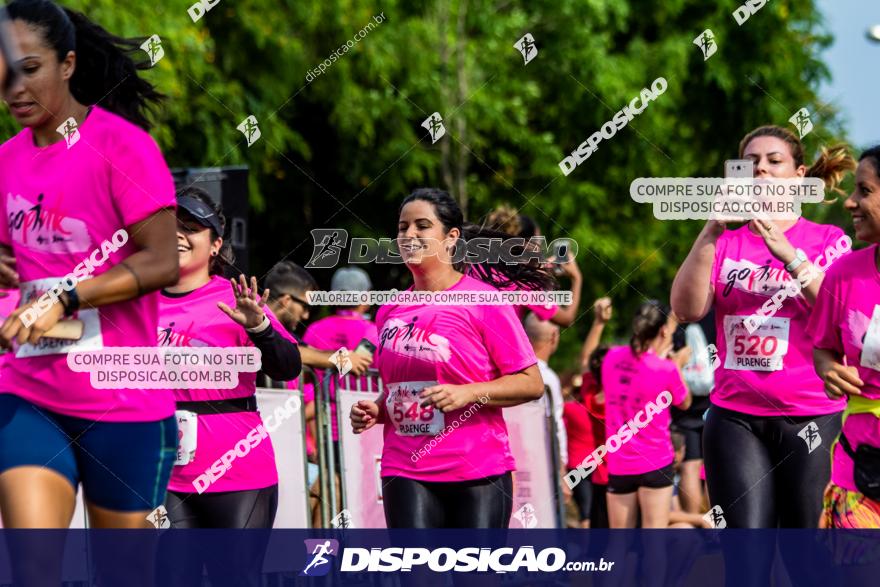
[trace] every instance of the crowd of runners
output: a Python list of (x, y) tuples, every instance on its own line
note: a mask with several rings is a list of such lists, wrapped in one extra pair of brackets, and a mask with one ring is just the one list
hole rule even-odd
[[(44, 0), (15, 0), (7, 6), (17, 57), (3, 81), (5, 102), (23, 130), (0, 145), (0, 270), (3, 358), (0, 373), (0, 510), (4, 528), (68, 528), (80, 486), (92, 528), (145, 528), (149, 514), (163, 505), (173, 528), (272, 528), (278, 506), (276, 453), (256, 404), (257, 372), (239, 372), (236, 386), (220, 389), (101, 389), (67, 365), (69, 353), (126, 347), (258, 348), (265, 378), (303, 393), (311, 486), (318, 476), (314, 387), (300, 378), (303, 367), (320, 370), (340, 367), (336, 349), (349, 348), (348, 367), (357, 377), (374, 367), (385, 387), (377, 401), (359, 401), (347, 416), (355, 434), (382, 425), (382, 501), (389, 528), (508, 528), (516, 469), (502, 410), (527, 402), (542, 401), (555, 422), (562, 467), (556, 472), (572, 511), (570, 524), (577, 527), (880, 528), (880, 146), (852, 157), (844, 146), (825, 148), (811, 165), (797, 136), (778, 126), (762, 126), (739, 142), (739, 158), (752, 160), (757, 178), (821, 177), (830, 194), (853, 172), (853, 192), (825, 205), (845, 207), (853, 225), (824, 225), (806, 220), (707, 221), (669, 287), (621, 318), (632, 327), (620, 345), (603, 342), (603, 331), (612, 318), (612, 299), (597, 299), (579, 360), (561, 380), (550, 368), (561, 332), (591, 313), (580, 306), (583, 277), (574, 258), (511, 263), (463, 259), (455, 249), (477, 237), (530, 243), (542, 235), (536, 222), (506, 205), (468, 223), (455, 199), (440, 189), (418, 188), (401, 200), (397, 216), (397, 245), (416, 292), (476, 292), (571, 289), (572, 303), (564, 306), (460, 305), (397, 305), (348, 307), (305, 325), (315, 312), (308, 295), (319, 287), (306, 269), (282, 260), (262, 278), (234, 274), (223, 211), (205, 192), (192, 186), (176, 190), (164, 157), (151, 135), (147, 110), (165, 98), (138, 74), (127, 43), (78, 13)], [(129, 237), (90, 272), (73, 282), (66, 276), (121, 229)], [(368, 291), (372, 287), (368, 271), (343, 267), (334, 274), (331, 290)], [(247, 456), (216, 472), (226, 452), (244, 439)], [(76, 145), (57, 130), (71, 118), (76, 123)], [(333, 428), (334, 452), (322, 458), (338, 460), (338, 430)], [(443, 441), (423, 450), (442, 431)]]

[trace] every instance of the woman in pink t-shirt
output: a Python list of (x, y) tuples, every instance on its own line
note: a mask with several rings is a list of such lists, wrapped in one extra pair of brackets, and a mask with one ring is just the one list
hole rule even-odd
[[(173, 181), (160, 150), (148, 133), (147, 107), (161, 98), (152, 85), (138, 76), (136, 64), (127, 53), (137, 43), (121, 41), (79, 13), (46, 1), (14, 1), (7, 6), (17, 41), (21, 73), (5, 91), (4, 99), (23, 130), (0, 146), (0, 280), (3, 286), (20, 286), (22, 303), (0, 327), (2, 343), (13, 348), (0, 379), (0, 508), (5, 528), (68, 528), (74, 512), (76, 491), (81, 482), (91, 528), (149, 528), (147, 516), (162, 503), (173, 459), (175, 435), (174, 400), (170, 390), (98, 389), (91, 384), (89, 373), (71, 371), (67, 363), (69, 353), (124, 346), (155, 346), (159, 289), (177, 280)], [(82, 336), (63, 339), (51, 336), (56, 325), (68, 330), (82, 327)]]
[(674, 477), (674, 453), (669, 429), (671, 422), (670, 405), (686, 410), (692, 401), (677, 364), (668, 357), (677, 323), (669, 307), (656, 301), (648, 301), (640, 306), (633, 321), (633, 332), (630, 345), (614, 347), (607, 352), (602, 363), (601, 379), (605, 396), (606, 458), (608, 465), (607, 499), (610, 528), (635, 528), (640, 511), (643, 528), (666, 528), (668, 524)]
[(861, 154), (854, 190), (844, 204), (852, 215), (856, 238), (873, 245), (848, 255), (828, 271), (816, 301), (808, 328), (812, 334), (815, 370), (824, 382), (826, 392), (832, 399), (847, 398), (843, 427), (838, 442), (834, 444), (831, 481), (825, 493), (824, 512), (820, 526), (828, 528), (880, 528), (880, 245), (880, 145)]
[[(720, 506), (728, 528), (814, 527), (822, 506), (822, 491), (830, 476), (830, 463), (824, 450), (815, 451), (802, 435), (818, 433), (823, 439), (837, 436), (844, 402), (827, 398), (811, 364), (812, 346), (805, 330), (812, 306), (822, 280), (821, 270), (848, 250), (848, 239), (839, 227), (817, 224), (800, 217), (795, 221), (754, 220), (736, 230), (727, 230), (724, 222), (708, 221), (678, 272), (672, 288), (672, 308), (681, 319), (690, 322), (699, 321), (714, 305), (716, 313), (718, 367), (703, 439), (708, 492), (713, 506)], [(756, 178), (821, 177), (831, 189), (854, 164), (843, 146), (823, 150), (820, 158), (808, 169), (804, 163), (803, 144), (789, 130), (767, 125), (748, 134), (740, 143), (740, 157), (753, 160)], [(784, 290), (790, 294), (757, 329), (753, 317), (764, 315), (773, 295)], [(793, 279), (802, 286), (797, 296), (786, 288)], [(765, 563), (755, 565), (760, 575)]]
[[(268, 432), (282, 423), (278, 419), (291, 414), (272, 413), (261, 418), (256, 405), (256, 371), (237, 373), (238, 384), (232, 389), (191, 388), (175, 390), (178, 421), (182, 428), (197, 429), (193, 442), (186, 435), (179, 441), (178, 458), (169, 483), (166, 507), (173, 528), (272, 528), (278, 501), (278, 478), (274, 452)], [(258, 348), (261, 356), (261, 370), (272, 379), (282, 381), (293, 379), (299, 374), (301, 364), (296, 342), (265, 305), (267, 295), (258, 296), (255, 277), (248, 286), (243, 275), (231, 282), (222, 276), (224, 270), (232, 265), (231, 248), (223, 239), (226, 223), (221, 208), (200, 188), (188, 187), (178, 193), (178, 246), (181, 276), (178, 282), (162, 291), (158, 329), (159, 345), (165, 347)]]
[[(544, 389), (535, 354), (511, 306), (468, 304), (461, 293), (462, 303), (454, 305), (385, 305), (378, 312), (379, 343), (375, 358), (385, 388), (377, 402), (361, 401), (351, 408), (351, 417), (354, 433), (361, 433), (379, 422), (385, 424), (381, 471), (386, 522), (389, 528), (508, 528), (513, 502), (511, 472), (515, 466), (501, 409), (541, 398)], [(397, 243), (414, 280), (413, 292), (443, 292), (451, 303), (457, 292), (476, 292), (485, 296), (514, 280), (520, 287), (536, 289), (552, 286), (552, 277), (541, 269), (527, 265), (493, 265), (478, 273), (496, 279), (491, 283), (473, 278), (461, 264), (452, 265), (453, 250), (468, 239), (480, 236), (503, 238), (503, 234), (465, 224), (460, 207), (447, 192), (435, 189), (418, 189), (404, 199), (399, 212)]]

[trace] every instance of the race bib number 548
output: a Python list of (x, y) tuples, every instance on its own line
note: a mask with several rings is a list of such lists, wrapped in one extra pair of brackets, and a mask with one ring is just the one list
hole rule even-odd
[(748, 331), (743, 323), (745, 316), (725, 316), (724, 325), (726, 348), (725, 368), (735, 370), (764, 371), (777, 371), (783, 369), (783, 360), (788, 351), (790, 324), (790, 318), (773, 317), (769, 319), (752, 333)]
[(422, 407), (419, 395), (426, 387), (436, 385), (437, 381), (426, 381), (424, 382), (406, 382), (387, 385), (386, 409), (389, 417), (398, 435), (411, 436), (436, 435), (440, 433), (445, 424), (443, 412), (431, 406)]

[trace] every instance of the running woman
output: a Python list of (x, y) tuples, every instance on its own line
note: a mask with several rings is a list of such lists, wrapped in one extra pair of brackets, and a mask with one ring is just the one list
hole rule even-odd
[[(0, 147), (0, 212), (5, 220), (0, 227), (0, 242), (14, 253), (17, 271), (3, 272), (7, 286), (21, 278), (22, 305), (0, 327), (1, 341), (15, 350), (0, 379), (0, 510), (6, 528), (67, 528), (73, 516), (77, 486), (82, 485), (91, 528), (149, 528), (146, 516), (163, 502), (177, 442), (173, 395), (170, 390), (94, 389), (87, 373), (72, 372), (66, 363), (69, 352), (126, 346), (156, 346), (159, 289), (177, 281), (178, 261), (175, 246), (174, 182), (158, 147), (149, 135), (145, 107), (161, 97), (150, 84), (139, 77), (128, 51), (138, 51), (139, 42), (117, 38), (77, 12), (64, 9), (47, 0), (15, 0), (7, 6), (19, 45), (22, 75), (6, 90), (4, 98), (23, 130)], [(77, 318), (85, 328), (80, 340), (47, 339), (46, 331), (68, 318)], [(37, 298), (63, 281), (72, 287), (42, 311)], [(77, 281), (69, 276), (79, 265), (78, 278), (91, 271), (91, 278)]]
[[(388, 528), (508, 528), (513, 503), (511, 472), (515, 466), (501, 409), (541, 398), (544, 387), (533, 350), (511, 306), (463, 305), (386, 305), (378, 310), (379, 344), (375, 357), (385, 388), (377, 402), (360, 401), (351, 408), (351, 421), (356, 434), (369, 429), (378, 422), (385, 424), (382, 471), (385, 516)], [(495, 237), (499, 234), (465, 223), (457, 202), (444, 190), (419, 188), (404, 199), (399, 212), (397, 242), (403, 258), (414, 279), (413, 290), (427, 292), (494, 291), (512, 281), (523, 288), (544, 289), (552, 286), (552, 277), (539, 268), (526, 265), (491, 265), (478, 273), (499, 279), (494, 284), (472, 277), (461, 264), (451, 264), (454, 248), (475, 237)]]
[[(872, 244), (836, 262), (827, 273), (816, 301), (808, 329), (813, 335), (815, 369), (824, 382), (825, 392), (832, 398), (847, 398), (842, 432), (833, 449), (831, 482), (826, 491), (821, 526), (839, 528), (880, 528), (880, 457), (880, 291), (880, 158), (880, 145), (862, 153), (857, 170), (855, 189), (844, 204), (852, 216), (856, 239)], [(873, 457), (873, 473), (869, 466)]]
[[(828, 398), (811, 362), (812, 344), (804, 329), (821, 282), (828, 252), (840, 250), (847, 240), (840, 228), (799, 219), (795, 221), (754, 221), (730, 231), (722, 221), (708, 221), (678, 272), (671, 291), (673, 312), (687, 322), (698, 322), (714, 306), (716, 318), (718, 366), (703, 438), (704, 458), (711, 505), (721, 507), (728, 528), (815, 527), (822, 509), (822, 492), (830, 476), (830, 461), (825, 450), (811, 451), (799, 433), (809, 424), (824, 438), (837, 437), (844, 400)], [(854, 164), (843, 146), (822, 150), (820, 158), (808, 169), (805, 164), (803, 145), (795, 135), (781, 127), (763, 126), (749, 133), (740, 143), (739, 157), (754, 160), (756, 178), (821, 177), (831, 190)], [(805, 284), (807, 271), (817, 273), (798, 295), (784, 300), (779, 310), (751, 334), (743, 323), (793, 279)], [(759, 578), (770, 558), (753, 568)]]
[[(165, 505), (174, 528), (272, 528), (278, 503), (278, 477), (273, 448), (266, 427), (281, 424), (268, 418), (265, 427), (256, 406), (256, 372), (238, 373), (238, 384), (232, 389), (175, 389), (179, 418), (185, 418), (188, 427), (196, 427), (195, 443), (182, 446), (168, 486), (168, 494)], [(299, 373), (301, 365), (296, 343), (265, 305), (268, 295), (259, 296), (255, 277), (248, 284), (242, 274), (238, 280), (227, 280), (221, 275), (232, 262), (231, 246), (222, 239), (227, 222), (220, 208), (201, 188), (187, 187), (178, 192), (178, 220), (177, 245), (181, 275), (178, 282), (162, 291), (159, 319), (159, 345), (163, 347), (217, 347), (230, 349), (256, 347), (261, 353), (261, 368), (270, 378), (283, 381), (295, 378)], [(235, 451), (237, 459), (222, 469), (215, 466), (228, 451)]]
[(688, 408), (691, 398), (676, 362), (668, 358), (677, 322), (669, 307), (656, 301), (648, 301), (640, 306), (633, 321), (633, 332), (629, 346), (611, 347), (602, 362), (601, 379), (605, 396), (606, 440), (608, 471), (607, 497), (610, 528), (635, 528), (641, 511), (641, 528), (666, 528), (668, 524), (674, 477), (674, 452), (669, 429), (671, 421), (670, 404), (682, 410)]

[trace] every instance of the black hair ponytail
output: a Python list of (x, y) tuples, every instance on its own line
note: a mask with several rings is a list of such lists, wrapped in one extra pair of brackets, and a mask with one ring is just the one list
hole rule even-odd
[[(50, 0), (14, 0), (7, 7), (10, 20), (21, 20), (35, 27), (41, 31), (47, 45), (54, 49), (61, 62), (71, 50), (76, 52), (76, 67), (70, 82), (70, 90), (76, 100), (85, 105), (97, 105), (122, 117), (145, 130), (151, 128), (146, 112), (165, 98), (152, 85), (138, 76), (137, 70), (150, 68), (149, 58), (139, 47), (145, 39), (127, 39), (111, 34), (79, 12), (59, 6)], [(136, 62), (135, 56), (141, 57)]]
[(671, 307), (656, 300), (651, 300), (640, 305), (633, 320), (633, 334), (630, 341), (630, 346), (633, 353), (637, 356), (644, 352), (647, 348), (650, 341), (657, 337), (662, 327), (666, 324), (671, 313)]
[[(462, 261), (454, 265), (455, 269), (500, 289), (515, 286), (529, 291), (552, 290), (557, 285), (554, 277), (539, 264), (526, 262), (511, 265), (501, 261), (497, 263), (471, 263)], [(406, 204), (416, 200), (425, 201), (433, 205), (437, 216), (447, 232), (453, 228), (458, 228), (461, 234), (459, 246), (473, 238), (494, 238), (504, 241), (513, 238), (509, 234), (465, 222), (460, 206), (446, 191), (434, 188), (420, 188), (415, 190), (404, 199), (400, 207), (401, 212)], [(511, 252), (516, 253), (518, 248), (521, 252), (524, 247), (512, 247)]]

